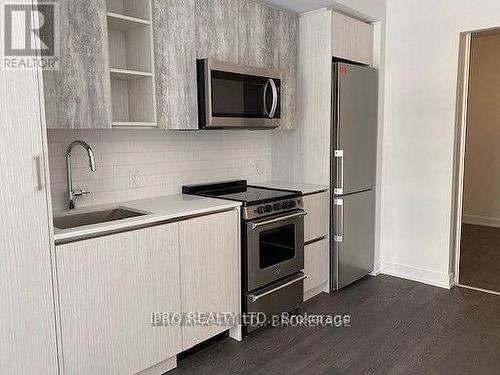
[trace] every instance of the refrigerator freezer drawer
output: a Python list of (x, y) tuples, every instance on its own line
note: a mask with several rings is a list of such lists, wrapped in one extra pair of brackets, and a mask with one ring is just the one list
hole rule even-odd
[(333, 260), (332, 269), (334, 273), (332, 289), (340, 289), (365, 276), (373, 271), (374, 255), (375, 227), (375, 192), (372, 190), (367, 191), (344, 196), (337, 197), (334, 201), (333, 234)]

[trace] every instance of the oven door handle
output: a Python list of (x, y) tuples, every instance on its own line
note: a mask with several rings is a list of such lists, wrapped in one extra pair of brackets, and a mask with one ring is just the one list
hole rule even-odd
[(307, 212), (303, 211), (301, 212), (296, 213), (289, 215), (283, 216), (273, 219), (261, 222), (251, 224), (251, 229), (254, 230), (259, 227), (262, 226), (278, 222), (297, 217), (299, 217), (307, 215)]
[(255, 302), (260, 299), (268, 295), (276, 292), (284, 288), (303, 280), (307, 278), (307, 275), (304, 275), (297, 278), (279, 286), (263, 293), (261, 294), (256, 295), (252, 294), (248, 296), (251, 298), (252, 302)]

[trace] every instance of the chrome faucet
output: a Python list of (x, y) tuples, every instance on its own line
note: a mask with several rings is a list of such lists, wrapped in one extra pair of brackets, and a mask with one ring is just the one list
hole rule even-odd
[(75, 204), (74, 201), (76, 197), (81, 197), (90, 194), (90, 192), (81, 190), (73, 190), (71, 157), (71, 154), (73, 147), (79, 145), (83, 147), (86, 151), (88, 155), (89, 161), (89, 166), (91, 171), (95, 171), (96, 167), (94, 154), (92, 149), (86, 142), (77, 140), (71, 143), (68, 147), (66, 153), (67, 171), (68, 193), (68, 201), (69, 209), (71, 210), (75, 208)]

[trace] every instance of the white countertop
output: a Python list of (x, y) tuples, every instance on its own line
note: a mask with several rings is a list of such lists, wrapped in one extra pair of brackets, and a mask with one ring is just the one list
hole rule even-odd
[(328, 185), (320, 185), (300, 183), (291, 182), (275, 181), (267, 181), (265, 182), (261, 182), (253, 184), (252, 185), (279, 189), (300, 191), (303, 195), (316, 193), (330, 189)]
[(240, 202), (210, 198), (179, 194), (175, 194), (146, 199), (81, 208), (70, 211), (58, 211), (54, 212), (54, 217), (62, 217), (68, 215), (73, 215), (79, 213), (85, 213), (117, 208), (130, 209), (134, 211), (138, 211), (146, 215), (109, 222), (78, 227), (67, 229), (62, 229), (54, 228), (54, 239), (56, 243), (63, 243), (107, 234), (122, 231), (131, 228), (145, 226), (164, 221), (179, 219), (190, 216), (206, 214), (213, 212), (235, 208), (240, 206)]

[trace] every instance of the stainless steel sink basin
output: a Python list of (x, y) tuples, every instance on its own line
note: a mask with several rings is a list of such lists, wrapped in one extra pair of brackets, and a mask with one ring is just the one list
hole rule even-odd
[(71, 215), (65, 215), (54, 218), (54, 226), (59, 229), (66, 229), (114, 221), (122, 220), (128, 218), (136, 217), (146, 215), (145, 213), (137, 212), (129, 209), (121, 208), (116, 208), (114, 209), (83, 213), (78, 213)]

